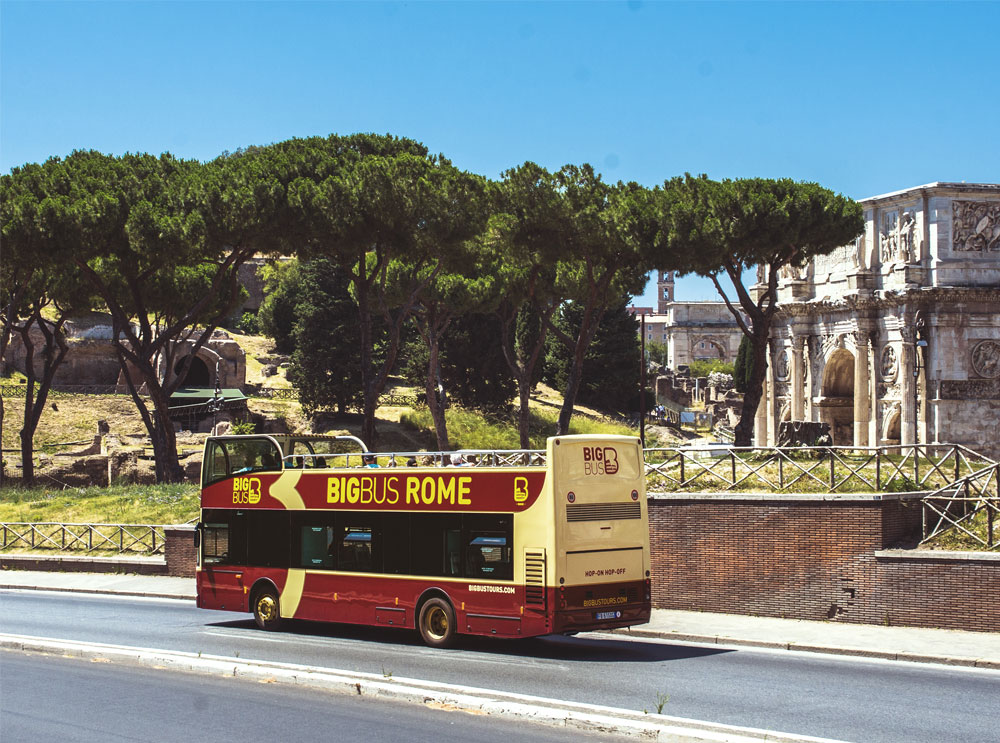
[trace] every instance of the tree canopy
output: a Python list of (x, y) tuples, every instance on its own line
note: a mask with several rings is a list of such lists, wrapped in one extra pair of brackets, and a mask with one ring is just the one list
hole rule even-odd
[[(753, 348), (751, 370), (735, 441), (738, 446), (751, 445), (754, 417), (761, 395), (766, 367), (766, 346), (773, 318), (778, 308), (777, 295), (779, 272), (785, 266), (801, 267), (815, 256), (825, 254), (851, 241), (864, 230), (861, 205), (814, 183), (797, 182), (790, 179), (746, 179), (715, 181), (703, 176), (686, 175), (666, 181), (657, 195), (660, 232), (652, 247), (652, 261), (657, 269), (699, 274), (711, 279)], [(743, 272), (758, 265), (764, 284), (755, 299), (743, 282)], [(719, 276), (726, 275), (736, 295), (735, 302), (725, 293)]]

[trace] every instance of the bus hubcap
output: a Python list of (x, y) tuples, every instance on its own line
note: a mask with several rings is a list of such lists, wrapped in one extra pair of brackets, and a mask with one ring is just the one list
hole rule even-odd
[(444, 611), (438, 607), (432, 608), (428, 618), (429, 631), (436, 637), (440, 638), (445, 636), (448, 631), (448, 618)]
[(266, 595), (259, 599), (257, 605), (257, 610), (260, 617), (265, 621), (270, 621), (275, 618), (276, 610), (276, 602), (272, 596)]

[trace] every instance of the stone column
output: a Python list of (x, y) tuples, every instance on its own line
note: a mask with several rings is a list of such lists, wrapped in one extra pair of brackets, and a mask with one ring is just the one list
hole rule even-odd
[(790, 380), (791, 407), (790, 414), (791, 420), (798, 421), (805, 420), (804, 413), (804, 399), (805, 395), (804, 382), (804, 366), (803, 361), (805, 338), (802, 334), (797, 334), (792, 337)]
[(767, 341), (767, 352), (768, 364), (766, 378), (766, 383), (768, 391), (766, 410), (766, 426), (767, 436), (765, 445), (772, 446), (777, 446), (777, 426), (776, 421), (778, 410), (777, 389), (775, 367), (777, 352), (777, 341), (772, 338)]
[(916, 443), (916, 408), (915, 393), (916, 387), (914, 375), (914, 332), (912, 328), (906, 327), (901, 330), (903, 338), (899, 359), (899, 383), (901, 392), (900, 443), (904, 445), (911, 445)]
[(865, 447), (869, 445), (869, 429), (871, 410), (869, 387), (870, 383), (869, 331), (860, 329), (854, 333), (856, 345), (854, 376), (854, 435), (853, 442), (855, 447)]

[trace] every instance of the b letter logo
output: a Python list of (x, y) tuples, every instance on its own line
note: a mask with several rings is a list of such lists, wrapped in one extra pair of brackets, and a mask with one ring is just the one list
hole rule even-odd
[(594, 475), (607, 474), (612, 475), (617, 473), (619, 468), (617, 457), (617, 451), (612, 447), (583, 447), (584, 461), (584, 470), (586, 475)]
[(515, 477), (514, 482), (514, 499), (516, 504), (520, 505), (526, 502), (529, 494), (528, 489), (528, 480), (524, 477)]
[(605, 467), (605, 474), (612, 475), (618, 473), (619, 465), (617, 459), (617, 451), (612, 447), (607, 447), (604, 449)]

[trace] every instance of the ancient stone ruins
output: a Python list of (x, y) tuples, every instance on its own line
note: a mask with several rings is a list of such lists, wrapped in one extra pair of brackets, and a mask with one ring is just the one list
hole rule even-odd
[(814, 260), (802, 269), (786, 268), (779, 283), (780, 312), (772, 331), (766, 396), (758, 411), (755, 428), (757, 445), (776, 444), (779, 423), (786, 420), (829, 422), (835, 445), (867, 446), (924, 443), (960, 443), (994, 458), (1000, 457), (1000, 184), (934, 183), (862, 200), (867, 228), (858, 241)]

